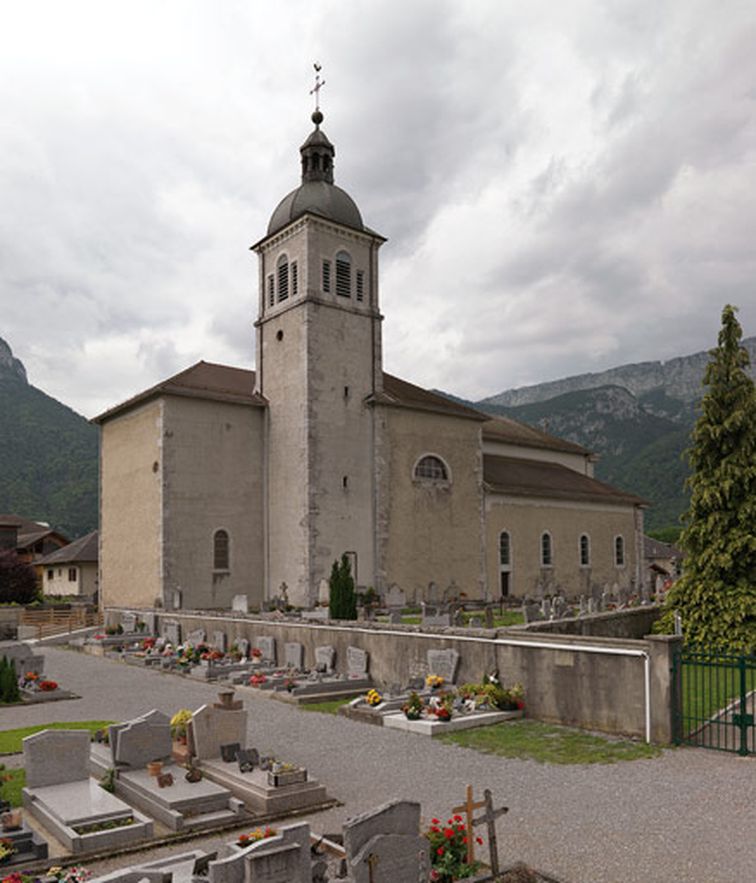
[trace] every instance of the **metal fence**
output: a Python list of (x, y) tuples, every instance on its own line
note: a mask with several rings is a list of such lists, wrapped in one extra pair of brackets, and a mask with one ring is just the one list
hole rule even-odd
[(65, 633), (102, 624), (102, 615), (100, 611), (78, 607), (70, 609), (25, 609), (20, 612), (19, 624), (25, 626), (33, 626), (36, 630), (36, 638), (41, 638)]
[(672, 694), (675, 743), (738, 753), (743, 756), (756, 753), (756, 728), (754, 721), (756, 710), (756, 656), (737, 655), (711, 650), (684, 647), (676, 654), (673, 665), (674, 687)]

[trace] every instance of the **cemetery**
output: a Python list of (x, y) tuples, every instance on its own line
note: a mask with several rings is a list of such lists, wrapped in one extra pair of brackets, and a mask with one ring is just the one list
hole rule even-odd
[(23, 703), (32, 704), (76, 698), (74, 694), (61, 688), (57, 682), (44, 676), (44, 655), (34, 654), (29, 646), (24, 643), (13, 642), (0, 645), (0, 703), (5, 704)]

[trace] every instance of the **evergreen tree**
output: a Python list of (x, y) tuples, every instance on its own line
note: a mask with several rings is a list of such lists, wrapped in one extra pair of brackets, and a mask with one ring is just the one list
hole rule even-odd
[(329, 581), (329, 615), (331, 619), (341, 619), (342, 603), (339, 560), (334, 560)]
[(703, 382), (708, 388), (701, 405), (701, 413), (694, 429), (688, 457), (692, 470), (688, 483), (691, 497), (680, 544), (687, 554), (683, 575), (669, 592), (660, 630), (670, 632), (675, 611), (680, 611), (685, 639), (689, 644), (715, 646), (737, 652), (756, 652), (756, 389), (746, 370), (749, 364), (748, 352), (739, 344), (742, 334), (733, 306), (724, 307), (717, 347), (710, 351), (711, 358)]
[(20, 691), (18, 685), (18, 680), (14, 662), (3, 656), (0, 662), (0, 703), (12, 703), (20, 701)]
[(351, 567), (348, 556), (343, 554), (340, 561), (336, 560), (333, 562), (331, 574), (329, 581), (329, 614), (332, 619), (357, 620), (357, 613), (356, 596), (354, 582), (351, 572)]

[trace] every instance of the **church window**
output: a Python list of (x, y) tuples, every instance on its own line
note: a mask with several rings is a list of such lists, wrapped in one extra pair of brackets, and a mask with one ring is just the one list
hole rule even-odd
[(511, 565), (511, 551), (510, 534), (506, 531), (502, 531), (499, 538), (499, 548), (500, 566), (505, 567)]
[(415, 466), (414, 475), (415, 479), (422, 479), (440, 481), (448, 481), (448, 471), (445, 464), (439, 457), (432, 455), (426, 455), (421, 458)]
[(214, 532), (213, 543), (213, 564), (214, 570), (230, 570), (230, 550), (229, 535), (226, 530), (221, 529)]
[(322, 288), (324, 293), (330, 293), (331, 289), (331, 262), (328, 260), (323, 260), (322, 267)]
[(590, 565), (590, 540), (588, 534), (583, 534), (580, 536), (579, 547), (580, 566), (586, 567)]
[(296, 261), (293, 261), (290, 266), (290, 270), (291, 292), (292, 297), (296, 297), (298, 293), (298, 266)]
[(339, 251), (336, 256), (336, 295), (344, 297), (351, 297), (351, 257), (346, 251)]
[(551, 567), (553, 564), (553, 559), (552, 538), (549, 532), (544, 532), (541, 537), (541, 565), (544, 567)]
[(268, 298), (269, 306), (274, 306), (275, 302), (275, 288), (274, 277), (272, 274), (268, 276)]
[(614, 550), (615, 566), (622, 567), (625, 565), (625, 552), (624, 539), (622, 535), (615, 537), (614, 546)]
[(358, 270), (356, 273), (356, 300), (361, 303), (364, 299), (364, 271)]
[(288, 298), (289, 294), (289, 265), (286, 255), (281, 255), (277, 262), (278, 300), (280, 302)]

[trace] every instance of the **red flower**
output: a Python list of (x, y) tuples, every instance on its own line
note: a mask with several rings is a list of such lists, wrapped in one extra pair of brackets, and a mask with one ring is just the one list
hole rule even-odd
[(479, 836), (476, 837), (476, 842), (480, 845), (484, 844), (483, 843), (483, 839)]
[(462, 821), (462, 817), (459, 815), (454, 815), (453, 817), (454, 821), (460, 822)]
[(446, 828), (443, 833), (446, 839), (452, 839), (454, 835), (454, 830), (450, 828)]
[(438, 847), (436, 851), (439, 856), (443, 856), (444, 854), (444, 848), (442, 847)]
[(430, 820), (433, 825), (437, 825), (440, 824), (440, 820), (436, 818), (434, 818)]

